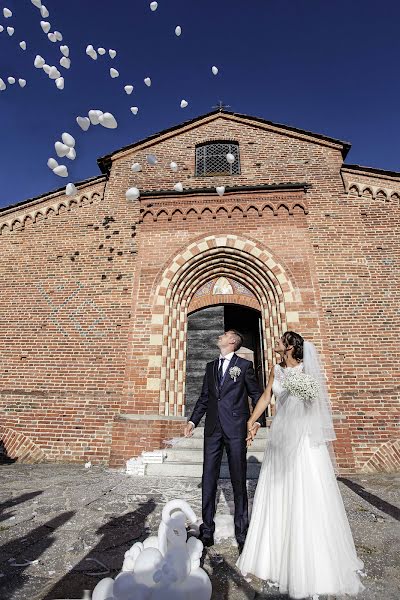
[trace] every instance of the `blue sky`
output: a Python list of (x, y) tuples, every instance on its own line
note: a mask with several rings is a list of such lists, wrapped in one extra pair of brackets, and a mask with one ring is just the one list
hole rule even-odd
[[(160, 0), (157, 11), (151, 12), (148, 0), (43, 0), (50, 13), (51, 30), (61, 31), (70, 50), (71, 70), (60, 68), (60, 43), (51, 43), (40, 27), (41, 13), (27, 0), (0, 0), (0, 25), (16, 28), (13, 37), (0, 32), (0, 76), (5, 82), (8, 76), (27, 79), (27, 85), (22, 90), (17, 83), (0, 93), (0, 207), (7, 206), (60, 187), (71, 181), (78, 181), (100, 174), (95, 159), (120, 147), (207, 112), (221, 99), (235, 111), (298, 127), (351, 142), (353, 146), (346, 162), (400, 171), (400, 37), (398, 33), (400, 2), (368, 0)], [(68, 163), (70, 176), (66, 180), (53, 174), (46, 164), (64, 130), (76, 137), (77, 159)], [(85, 133), (76, 125), (75, 116), (85, 116), (92, 107), (113, 113), (120, 124), (115, 131), (93, 126)], [(57, 65), (65, 78), (65, 88), (61, 92), (44, 72), (32, 66), (36, 54), (42, 55), (50, 65)], [(93, 62), (84, 52), (88, 44), (116, 49), (118, 53), (113, 61), (106, 55)], [(3, 19), (3, 6), (13, 10), (13, 18)], [(112, 79), (108, 73), (111, 66), (120, 72), (119, 78)], [(131, 96), (126, 95), (123, 86), (130, 83), (135, 87)], [(216, 77), (211, 74), (211, 65), (217, 65), (221, 71)], [(151, 76), (152, 86), (148, 89), (143, 82), (145, 76)], [(134, 105), (139, 107), (139, 114), (133, 117), (129, 108)], [(190, 103), (186, 110), (179, 107), (183, 97)], [(27, 40), (27, 51), (19, 49), (20, 40)], [(183, 27), (179, 39), (174, 32), (176, 25)]]

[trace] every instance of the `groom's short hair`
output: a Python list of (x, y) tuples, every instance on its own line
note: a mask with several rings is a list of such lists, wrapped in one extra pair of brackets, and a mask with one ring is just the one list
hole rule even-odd
[(229, 333), (233, 333), (235, 337), (235, 342), (234, 351), (236, 351), (240, 349), (243, 344), (243, 337), (241, 333), (234, 329), (229, 329), (228, 331)]

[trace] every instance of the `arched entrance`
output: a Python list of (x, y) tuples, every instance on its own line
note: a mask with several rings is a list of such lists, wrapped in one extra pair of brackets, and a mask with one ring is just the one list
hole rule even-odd
[(206, 363), (216, 358), (219, 351), (216, 344), (218, 337), (222, 332), (232, 328), (237, 330), (243, 335), (244, 341), (243, 347), (239, 352), (243, 357), (252, 360), (260, 386), (264, 387), (265, 382), (264, 371), (264, 360), (262, 344), (262, 333), (261, 312), (254, 309), (236, 304), (221, 304), (204, 308), (188, 314), (187, 331), (187, 340), (185, 402), (185, 415), (190, 415), (199, 396), (201, 389)]
[[(160, 415), (185, 416), (187, 333), (188, 314), (197, 309), (216, 304), (233, 302), (258, 309), (261, 313), (264, 356), (264, 368), (266, 373), (273, 364), (272, 340), (290, 326), (295, 328), (299, 320), (298, 308), (301, 298), (285, 268), (268, 249), (249, 239), (232, 234), (217, 236), (211, 235), (192, 243), (180, 251), (161, 272), (154, 290), (150, 336), (147, 384), (147, 399), (158, 397)], [(218, 300), (197, 296), (213, 275), (217, 278), (230, 278), (252, 292), (254, 299), (237, 290), (233, 295), (222, 290)]]

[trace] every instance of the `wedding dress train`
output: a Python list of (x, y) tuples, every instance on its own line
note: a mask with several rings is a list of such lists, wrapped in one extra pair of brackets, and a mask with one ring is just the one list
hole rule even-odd
[(356, 571), (363, 568), (363, 563), (357, 557), (352, 535), (326, 443), (312, 446), (307, 430), (307, 405), (299, 398), (285, 394), (283, 386), (284, 379), (296, 370), (303, 370), (303, 363), (295, 367), (284, 368), (279, 365), (275, 365), (273, 391), (276, 401), (276, 414), (272, 424), (255, 495), (250, 524), (244, 548), (237, 565), (244, 576), (250, 573), (264, 580), (275, 582), (281, 592), (293, 598), (303, 598), (317, 594), (354, 595), (364, 589)]

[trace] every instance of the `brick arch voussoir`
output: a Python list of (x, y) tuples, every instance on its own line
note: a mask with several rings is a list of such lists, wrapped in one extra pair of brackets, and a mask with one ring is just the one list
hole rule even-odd
[(382, 444), (369, 460), (362, 466), (362, 472), (366, 473), (388, 472), (386, 473), (398, 472), (400, 469), (400, 440), (396, 439)]
[(0, 439), (4, 446), (6, 452), (9, 457), (22, 463), (33, 464), (43, 462), (46, 460), (45, 452), (25, 434), (7, 427), (0, 427)]
[(287, 265), (268, 248), (250, 237), (244, 238), (231, 234), (218, 236), (216, 235), (204, 237), (202, 236), (188, 245), (183, 245), (178, 251), (173, 258), (169, 258), (160, 269), (154, 280), (154, 296), (157, 296), (160, 286), (156, 283), (161, 280), (161, 287), (166, 286), (166, 280), (182, 268), (191, 268), (191, 259), (209, 249), (226, 245), (251, 254), (264, 262), (269, 271), (281, 281), (288, 284), (291, 292), (293, 292), (293, 288), (297, 287), (295, 279)]

